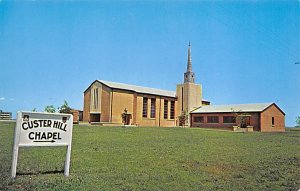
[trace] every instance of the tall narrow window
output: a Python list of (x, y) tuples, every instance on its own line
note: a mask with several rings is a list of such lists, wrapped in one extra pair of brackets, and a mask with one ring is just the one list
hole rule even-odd
[(184, 99), (183, 95), (184, 97), (184, 92), (182, 91), (184, 91), (182, 87), (181, 95), (182, 94), (181, 106), (181, 110), (182, 112), (184, 110), (183, 105)]
[(171, 101), (170, 114), (170, 119), (174, 119), (175, 113), (175, 101)]
[(96, 95), (96, 92), (94, 88), (93, 93), (93, 101), (94, 109), (96, 109), (96, 97), (95, 99)]
[(147, 117), (148, 102), (148, 98), (144, 97), (143, 98), (143, 111), (142, 115), (143, 117)]
[(155, 98), (151, 98), (151, 111), (150, 116), (151, 118), (155, 118), (156, 104), (156, 99)]
[(98, 88), (96, 88), (96, 107), (98, 110), (98, 100), (99, 102), (98, 97)]
[(94, 97), (94, 101), (93, 99), (94, 105), (94, 109), (97, 109), (98, 107), (98, 88), (95, 88), (93, 91)]
[(164, 100), (164, 119), (168, 119), (168, 100)]
[(272, 124), (274, 127), (275, 124), (275, 120), (273, 116), (272, 118)]

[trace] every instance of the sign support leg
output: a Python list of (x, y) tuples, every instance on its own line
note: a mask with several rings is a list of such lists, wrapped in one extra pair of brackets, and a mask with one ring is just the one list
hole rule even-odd
[(65, 169), (64, 174), (65, 176), (69, 176), (70, 163), (71, 151), (71, 145), (68, 145), (67, 148), (66, 158), (65, 163)]
[(17, 161), (18, 159), (18, 153), (19, 147), (15, 145), (14, 144), (13, 153), (12, 164), (11, 173), (11, 177), (14, 178), (16, 177)]
[(18, 124), (20, 120), (21, 122), (21, 116), (22, 118), (21, 112), (18, 112), (17, 115), (17, 122), (15, 127), (14, 136), (13, 154), (12, 159), (11, 176), (13, 178), (17, 177), (16, 176), (17, 164), (18, 156), (19, 144), (20, 128), (18, 128)]

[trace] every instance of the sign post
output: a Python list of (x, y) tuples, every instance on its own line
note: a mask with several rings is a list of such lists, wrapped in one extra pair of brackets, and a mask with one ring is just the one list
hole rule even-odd
[(67, 149), (65, 163), (65, 170), (64, 175), (69, 176), (70, 161), (71, 153), (72, 130), (73, 128), (73, 116), (70, 114), (52, 114), (48, 113), (28, 112), (18, 112), (17, 116), (17, 120), (15, 129), (14, 138), (13, 155), (12, 162), (11, 177), (14, 178), (16, 177), (16, 173), (19, 147), (45, 146), (67, 146)]

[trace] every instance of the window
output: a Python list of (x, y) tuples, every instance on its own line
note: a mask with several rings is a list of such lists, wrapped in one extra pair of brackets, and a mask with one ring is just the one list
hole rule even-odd
[(164, 100), (164, 119), (168, 119), (168, 100)]
[(207, 122), (210, 123), (219, 123), (219, 117), (217, 116), (208, 116), (207, 118)]
[(184, 95), (184, 91), (182, 86), (181, 95), (182, 96), (181, 99), (182, 97), (181, 102), (181, 111), (183, 111)]
[(95, 101), (95, 89), (93, 89), (93, 97), (92, 95), (93, 105), (94, 109), (96, 109), (96, 108), (95, 104), (96, 106)]
[(236, 117), (234, 116), (223, 116), (223, 123), (236, 123)]
[(204, 117), (202, 116), (196, 116), (193, 118), (193, 122), (200, 123), (204, 123)]
[(98, 110), (98, 106), (100, 104), (98, 103), (99, 99), (98, 92), (98, 87), (96, 90), (96, 106)]
[(272, 118), (272, 126), (276, 125), (275, 124), (275, 120), (273, 116)]
[(171, 101), (170, 114), (170, 119), (174, 119), (175, 113), (175, 101)]
[(150, 116), (151, 118), (155, 118), (156, 103), (156, 99), (155, 98), (151, 98), (151, 111)]
[(98, 107), (98, 88), (97, 88), (93, 90), (94, 96), (94, 101), (93, 99), (94, 103), (94, 109), (97, 109)]
[(143, 117), (147, 117), (148, 102), (148, 98), (144, 97), (143, 98), (143, 111), (142, 115)]

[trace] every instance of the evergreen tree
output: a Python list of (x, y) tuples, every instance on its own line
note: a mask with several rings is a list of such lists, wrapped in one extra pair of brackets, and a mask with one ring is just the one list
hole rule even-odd
[(300, 127), (300, 116), (298, 116), (297, 115), (296, 120), (297, 127)]

